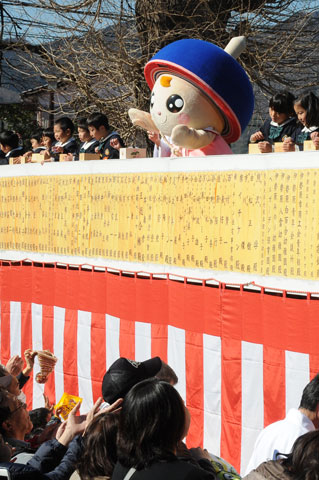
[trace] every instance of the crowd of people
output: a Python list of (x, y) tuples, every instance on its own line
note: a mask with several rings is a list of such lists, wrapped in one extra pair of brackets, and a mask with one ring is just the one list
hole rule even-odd
[(21, 138), (18, 133), (11, 131), (4, 131), (0, 133), (0, 145), (1, 149), (0, 164), (4, 165), (9, 164), (9, 159), (13, 157), (13, 163), (21, 163), (22, 158), (26, 163), (31, 162), (32, 158), (32, 154), (39, 154), (43, 156), (43, 162), (59, 161), (61, 153), (63, 156), (63, 160), (68, 161), (79, 160), (80, 153), (93, 153), (98, 155), (102, 159), (115, 159), (119, 158), (119, 149), (125, 145), (119, 134), (110, 127), (107, 116), (101, 113), (97, 112), (92, 114), (87, 118), (80, 119), (77, 124), (77, 131), (78, 141), (75, 137), (75, 126), (71, 118), (65, 116), (58, 119), (54, 122), (53, 130), (45, 130), (36, 132), (30, 136), (30, 142), (32, 149), (25, 152)]
[[(189, 412), (175, 386), (178, 380), (174, 370), (157, 356), (141, 363), (121, 357), (111, 365), (101, 381), (101, 396), (86, 415), (79, 414), (80, 402), (72, 409), (66, 421), (62, 422), (47, 398), (45, 406), (28, 412), (22, 388), (28, 380), (34, 364), (34, 352), (27, 350), (25, 354), (25, 368), (21, 358), (16, 356), (0, 369), (0, 476), (5, 472), (8, 478), (65, 480), (69, 479), (158, 480), (214, 479), (237, 480), (242, 478), (227, 461), (199, 447), (187, 448), (183, 440), (187, 435), (191, 420)], [(290, 410), (285, 418), (266, 427), (257, 438), (244, 480), (263, 480), (270, 479), (315, 480), (319, 478), (319, 374), (304, 389), (299, 407)]]
[[(58, 161), (60, 154), (63, 154), (63, 161), (79, 160), (80, 153), (96, 154), (102, 159), (119, 159), (119, 149), (125, 146), (121, 136), (114, 130), (110, 126), (107, 116), (102, 113), (96, 112), (85, 118), (80, 119), (77, 123), (77, 135), (75, 135), (75, 125), (69, 117), (64, 116), (55, 121), (53, 130), (36, 131), (29, 139), (32, 149), (25, 152), (22, 141), (18, 133), (11, 131), (4, 131), (0, 133), (0, 164), (9, 164), (9, 158), (13, 158), (13, 163), (21, 163), (22, 157), (27, 162), (31, 162), (32, 154), (36, 153), (43, 156), (43, 162)], [(295, 98), (293, 94), (287, 91), (280, 91), (269, 100), (269, 117), (258, 130), (250, 136), (250, 143), (258, 143), (258, 148), (261, 153), (272, 153), (274, 143), (283, 142), (283, 150), (288, 151), (303, 150), (304, 141), (312, 140), (317, 148), (319, 148), (319, 99), (314, 93), (310, 92)], [(169, 138), (162, 137), (157, 133), (148, 131), (148, 137), (154, 144), (154, 156), (166, 157), (171, 155)]]

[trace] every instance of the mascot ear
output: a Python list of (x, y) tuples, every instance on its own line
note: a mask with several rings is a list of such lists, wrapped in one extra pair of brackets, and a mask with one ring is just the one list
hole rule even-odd
[(138, 126), (142, 128), (147, 131), (150, 131), (155, 133), (159, 133), (158, 129), (155, 125), (151, 117), (150, 113), (146, 112), (134, 108), (130, 108), (132, 109), (129, 109), (128, 114), (134, 126)]
[(243, 36), (239, 36), (237, 37), (233, 37), (229, 42), (225, 48), (224, 51), (228, 53), (230, 55), (235, 59), (237, 59), (240, 55), (246, 48), (246, 43), (247, 45), (246, 38)]

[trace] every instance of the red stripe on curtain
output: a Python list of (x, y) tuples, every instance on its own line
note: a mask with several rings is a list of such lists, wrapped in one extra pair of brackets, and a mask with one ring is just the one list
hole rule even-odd
[(286, 414), (286, 402), (285, 379), (285, 351), (265, 345), (263, 348), (263, 378), (264, 400), (264, 427), (278, 420), (285, 418)]
[(77, 357), (78, 353), (77, 344), (77, 326), (78, 320), (77, 315), (77, 311), (66, 309), (65, 312), (64, 339), (63, 367), (64, 377), (64, 391), (69, 394), (72, 394), (78, 396), (79, 392), (78, 383), (78, 376)]
[[(24, 359), (24, 353), (26, 349), (31, 348), (32, 350), (32, 322), (30, 322), (31, 316), (31, 304), (23, 302), (21, 305), (21, 355)], [(30, 375), (30, 380), (26, 384), (23, 390), (27, 398), (28, 409), (32, 409), (32, 405), (33, 383), (33, 370)]]
[(241, 342), (227, 338), (222, 341), (222, 377), (221, 400), (221, 446), (220, 450), (222, 458), (228, 459), (232, 458), (232, 463), (236, 470), (240, 471), (241, 453), (240, 444), (241, 446), (241, 412), (242, 408), (241, 391)]
[(5, 365), (11, 356), (10, 347), (10, 301), (1, 301), (1, 358), (1, 363)]
[(187, 437), (187, 445), (191, 447), (196, 446), (203, 446), (204, 432), (204, 408), (203, 357), (203, 337), (200, 333), (186, 332), (185, 345), (186, 371), (186, 404), (189, 405), (189, 409), (191, 416), (191, 423), (189, 433)]
[(105, 318), (104, 314), (93, 313), (91, 319), (91, 376), (93, 397), (94, 403), (101, 395), (101, 386), (104, 374), (106, 371), (106, 341)]

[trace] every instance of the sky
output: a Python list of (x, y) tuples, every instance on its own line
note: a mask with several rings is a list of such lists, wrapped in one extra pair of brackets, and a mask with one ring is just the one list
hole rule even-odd
[[(27, 41), (33, 43), (51, 40), (64, 35), (69, 35), (72, 30), (72, 19), (78, 18), (74, 15), (68, 14), (64, 16), (57, 14), (52, 10), (48, 11), (42, 8), (35, 8), (31, 6), (24, 6), (20, 4), (38, 5), (41, 3), (36, 0), (26, 0), (21, 2), (18, 0), (6, 0), (1, 2), (7, 14), (5, 17), (5, 37), (11, 36), (15, 37), (16, 33), (19, 36), (24, 35)], [(110, 15), (117, 10), (118, 5), (120, 5), (120, 0), (102, 1), (102, 3), (105, 15)], [(73, 0), (57, 0), (62, 6), (72, 5), (77, 2)], [(87, 24), (93, 18), (92, 13), (93, 9), (90, 11), (86, 10), (87, 14), (86, 19)], [(106, 26), (109, 22), (104, 16), (98, 24), (101, 27)], [(15, 22), (11, 21), (15, 18)]]
[[(55, 39), (59, 36), (69, 35), (72, 30), (71, 22), (72, 18), (69, 14), (66, 18), (51, 11), (49, 12), (42, 8), (26, 7), (21, 6), (21, 4), (39, 5), (41, 1), (35, 0), (5, 0), (0, 2), (7, 13), (5, 16), (5, 37), (8, 38), (8, 34), (15, 38), (15, 35), (24, 36), (27, 41), (33, 43), (37, 43), (46, 42)], [(117, 12), (121, 1), (119, 0), (103, 0), (102, 5), (106, 14)], [(305, 6), (319, 9), (319, 0), (296, 0), (294, 4), (295, 11)], [(64, 6), (75, 4), (76, 0), (55, 0)], [(105, 26), (109, 23), (104, 17), (97, 26), (101, 27)], [(17, 20), (14, 24), (10, 16)], [(47, 25), (43, 29), (43, 23)], [(92, 17), (88, 15), (87, 20)], [(79, 5), (82, 0), (78, 0)]]

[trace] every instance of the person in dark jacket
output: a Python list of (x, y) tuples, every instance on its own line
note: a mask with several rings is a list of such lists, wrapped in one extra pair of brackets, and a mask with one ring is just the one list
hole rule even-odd
[(68, 117), (61, 117), (54, 122), (54, 135), (57, 142), (55, 144), (52, 148), (53, 157), (57, 162), (59, 159), (59, 154), (65, 154), (65, 160), (72, 161), (74, 156), (78, 150), (78, 146), (76, 141), (73, 136), (74, 128), (74, 124), (72, 120)]
[[(26, 404), (20, 401), (16, 395), (10, 393), (3, 388), (0, 391), (0, 431), (5, 441), (15, 448), (15, 453), (17, 454), (23, 452), (30, 452), (30, 447), (29, 443), (25, 441), (25, 436), (32, 431), (32, 423), (30, 419), (29, 414), (26, 409)], [(3, 376), (4, 380), (10, 376)]]
[(272, 152), (272, 145), (276, 142), (283, 142), (286, 137), (291, 137), (297, 128), (296, 116), (293, 107), (294, 97), (289, 91), (282, 91), (274, 95), (269, 102), (269, 119), (267, 119), (257, 132), (253, 133), (250, 137), (250, 142), (253, 143), (258, 142), (258, 147), (261, 153), (268, 153)]
[(77, 152), (75, 156), (75, 160), (79, 160), (79, 154), (82, 153), (95, 154), (99, 146), (99, 141), (92, 137), (90, 134), (86, 118), (81, 118), (78, 122), (77, 126), (78, 132), (78, 136), (81, 143)]
[(136, 384), (126, 395), (123, 401), (120, 417), (117, 448), (118, 460), (112, 476), (112, 480), (124, 480), (127, 474), (132, 475), (131, 480), (160, 480), (191, 479), (196, 480), (215, 479), (216, 477), (207, 452), (203, 451), (197, 464), (177, 456), (177, 449), (180, 442), (187, 434), (190, 422), (190, 417), (182, 399), (176, 389), (166, 382), (151, 378)]
[[(68, 480), (74, 471), (82, 450), (82, 436), (87, 424), (86, 416), (76, 416), (81, 404), (79, 402), (70, 413), (67, 422), (59, 429), (56, 439), (50, 440), (41, 445), (34, 455), (26, 465), (17, 463), (5, 462), (0, 463), (0, 467), (5, 468), (9, 473), (12, 480), (16, 480), (20, 479), (27, 480), (28, 478), (58, 480)], [(9, 409), (12, 415), (13, 410)]]
[[(5, 155), (5, 157), (1, 159), (0, 164), (9, 164), (9, 158), (14, 158), (18, 159), (23, 153), (23, 148), (19, 144), (19, 135), (12, 131), (7, 130), (0, 133), (0, 147), (2, 151)], [(20, 163), (20, 160), (17, 160), (17, 163)]]
[(101, 159), (119, 159), (119, 148), (125, 146), (123, 141), (119, 134), (110, 127), (109, 122), (107, 116), (101, 113), (96, 112), (92, 114), (87, 118), (87, 122), (89, 130), (91, 137), (96, 139), (99, 143), (98, 149), (98, 153), (100, 153)]
[(302, 151), (304, 142), (308, 140), (312, 140), (317, 149), (319, 145), (319, 98), (311, 92), (302, 95), (294, 101), (294, 109), (297, 116), (299, 124), (297, 129), (290, 137), (285, 139), (284, 144), (284, 151), (295, 151), (295, 145), (298, 145), (299, 150)]

